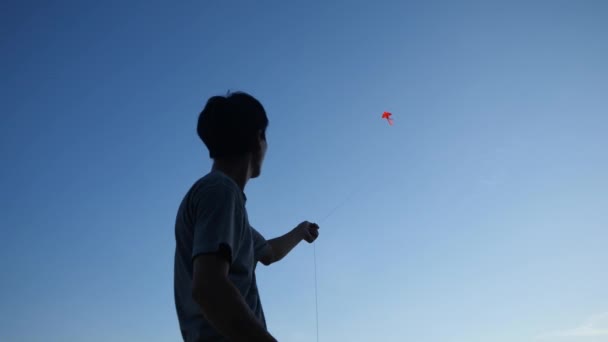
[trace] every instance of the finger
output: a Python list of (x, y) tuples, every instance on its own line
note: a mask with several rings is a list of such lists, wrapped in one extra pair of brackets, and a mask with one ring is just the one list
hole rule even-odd
[(303, 229), (303, 236), (306, 240), (307, 239), (311, 237), (311, 231), (308, 229)]
[(314, 241), (317, 237), (319, 235), (311, 231), (305, 235), (305, 240), (310, 243)]

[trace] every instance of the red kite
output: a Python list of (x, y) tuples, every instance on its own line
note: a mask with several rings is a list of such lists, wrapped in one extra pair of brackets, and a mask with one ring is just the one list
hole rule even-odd
[(384, 112), (382, 115), (382, 119), (387, 119), (387, 120), (389, 124), (389, 125), (393, 125), (393, 119), (389, 116), (393, 115), (389, 112)]

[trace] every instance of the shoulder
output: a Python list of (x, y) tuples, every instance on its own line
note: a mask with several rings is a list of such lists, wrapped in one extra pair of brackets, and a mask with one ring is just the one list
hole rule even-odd
[(217, 204), (229, 202), (240, 202), (239, 189), (229, 180), (223, 175), (215, 173), (210, 173), (197, 180), (191, 187), (189, 195), (191, 202), (198, 203), (217, 203)]

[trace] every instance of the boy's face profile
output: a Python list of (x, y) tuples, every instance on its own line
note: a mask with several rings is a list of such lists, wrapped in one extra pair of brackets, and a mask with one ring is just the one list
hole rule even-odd
[(258, 152), (253, 154), (252, 163), (252, 174), (251, 178), (257, 178), (261, 173), (262, 165), (264, 160), (268, 145), (265, 136), (263, 132), (260, 132), (258, 139), (259, 147)]

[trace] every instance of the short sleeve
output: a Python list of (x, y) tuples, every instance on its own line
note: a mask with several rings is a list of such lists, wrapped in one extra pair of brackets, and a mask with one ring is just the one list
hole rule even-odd
[(192, 257), (193, 258), (201, 254), (218, 252), (225, 255), (230, 263), (235, 252), (238, 248), (237, 244), (238, 240), (238, 223), (237, 219), (238, 211), (238, 201), (237, 194), (227, 186), (220, 184), (215, 184), (198, 190), (194, 194), (193, 201), (195, 204)]
[(254, 249), (254, 256), (257, 262), (258, 261), (259, 261), (261, 257), (264, 250), (268, 244), (267, 240), (258, 232), (255, 228), (251, 227), (253, 237)]

